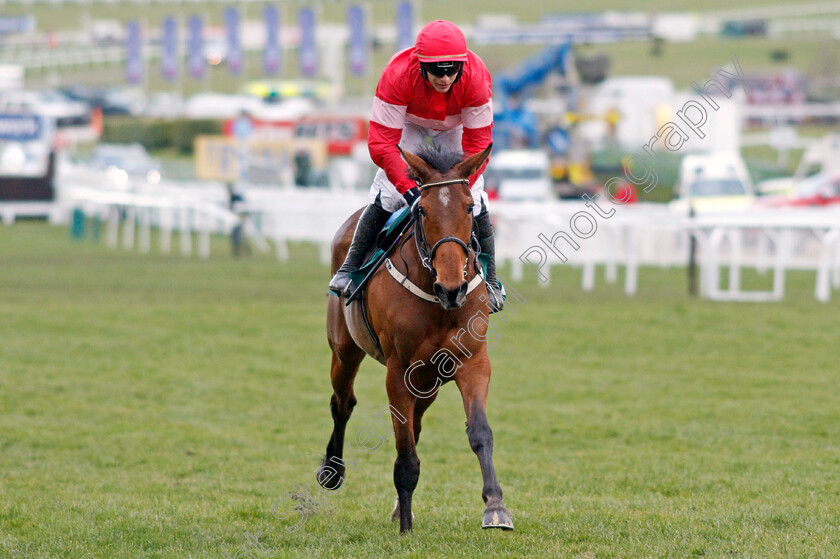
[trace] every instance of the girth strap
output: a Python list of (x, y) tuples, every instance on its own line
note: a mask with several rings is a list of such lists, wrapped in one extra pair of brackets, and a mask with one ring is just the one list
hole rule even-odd
[[(440, 303), (439, 298), (424, 291), (396, 268), (389, 259), (385, 259), (385, 264), (386, 268), (391, 276), (402, 286), (417, 297), (432, 303)], [(468, 284), (467, 296), (485, 281), (480, 271)]]

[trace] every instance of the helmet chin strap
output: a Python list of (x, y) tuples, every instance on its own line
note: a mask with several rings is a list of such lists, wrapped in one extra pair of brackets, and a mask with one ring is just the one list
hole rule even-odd
[(452, 83), (453, 86), (459, 81), (462, 75), (463, 71), (463, 64), (461, 68), (462, 69), (459, 69), (458, 73)]

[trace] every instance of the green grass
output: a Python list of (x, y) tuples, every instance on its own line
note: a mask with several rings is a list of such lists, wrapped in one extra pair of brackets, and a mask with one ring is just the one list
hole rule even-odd
[[(423, 469), (414, 502), (415, 532), (401, 538), (391, 522), (393, 443), (372, 454), (356, 453), (360, 466), (296, 533), (270, 513), (275, 499), (311, 481), (330, 432), (328, 354), (324, 332), (325, 286), (329, 276), (310, 245), (294, 245), (290, 264), (266, 255), (234, 260), (224, 239), (216, 238), (210, 260), (109, 250), (99, 243), (71, 241), (66, 229), (25, 222), (0, 229), (0, 537), (0, 557), (22, 558), (232, 557), (248, 544), (244, 533), (262, 532), (260, 542), (280, 557), (836, 557), (840, 552), (840, 423), (836, 335), (837, 297), (825, 306), (813, 300), (813, 273), (790, 273), (786, 301), (772, 304), (715, 303), (687, 298), (683, 270), (642, 269), (639, 295), (628, 299), (617, 286), (600, 285), (592, 294), (581, 293), (579, 269), (556, 269), (549, 289), (528, 278), (519, 288), (527, 301), (495, 321), (502, 341), (491, 351), (494, 372), (487, 414), (494, 430), (496, 469), (517, 529), (513, 532), (481, 531), (480, 469), (467, 444), (461, 400), (454, 385), (447, 385), (426, 416), (419, 452)], [(366, 425), (386, 402), (383, 367), (366, 359), (355, 386), (359, 401), (348, 434)]]

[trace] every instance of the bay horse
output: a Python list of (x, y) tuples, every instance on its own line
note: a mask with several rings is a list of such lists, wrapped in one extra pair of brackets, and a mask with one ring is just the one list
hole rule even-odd
[[(467, 420), (468, 443), (479, 460), (483, 481), (482, 496), (486, 504), (481, 527), (513, 529), (511, 517), (503, 502), (493, 463), (493, 437), (485, 412), (491, 368), (486, 345), (488, 297), (483, 278), (478, 275), (475, 247), (472, 242), (473, 204), (468, 177), (479, 169), (489, 155), (493, 145), (465, 159), (458, 153), (427, 149), (416, 154), (400, 150), (414, 178), (421, 186), (421, 197), (413, 209), (416, 217), (412, 231), (398, 243), (392, 258), (369, 279), (364, 297), (345, 306), (345, 297), (328, 296), (327, 332), (332, 354), (331, 377), (333, 392), (330, 405), (334, 426), (323, 461), (315, 474), (317, 482), (326, 489), (339, 489), (346, 474), (343, 458), (345, 429), (356, 402), (353, 385), (360, 363), (367, 352), (387, 367), (386, 383), (397, 452), (393, 476), (398, 498), (391, 519), (399, 518), (401, 534), (412, 528), (411, 498), (419, 480), (420, 462), (416, 450), (423, 414), (435, 399), (441, 384), (453, 379), (461, 393)], [(348, 219), (337, 232), (332, 243), (332, 274), (343, 262), (361, 209)]]

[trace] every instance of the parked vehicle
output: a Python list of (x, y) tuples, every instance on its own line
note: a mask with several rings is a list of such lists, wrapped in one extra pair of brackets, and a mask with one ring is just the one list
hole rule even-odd
[(755, 195), (751, 180), (743, 159), (737, 153), (713, 153), (698, 155), (686, 155), (681, 162), (675, 200), (671, 202), (671, 208), (685, 213), (692, 209), (696, 212), (719, 212), (747, 210), (754, 204)]
[(31, 114), (53, 119), (57, 128), (63, 128), (89, 126), (91, 122), (91, 109), (86, 103), (75, 101), (56, 91), (14, 90), (0, 92), (0, 113)]
[(489, 195), (505, 200), (546, 200), (554, 197), (552, 182), (550, 175), (550, 162), (547, 152), (540, 150), (503, 150), (493, 154), (484, 173), (485, 181), (485, 188)]
[(0, 63), (0, 91), (23, 88), (24, 84), (24, 77), (25, 73), (24, 66), (20, 64), (12, 64)]
[(248, 95), (234, 95), (206, 92), (196, 94), (187, 100), (185, 106), (186, 116), (191, 119), (220, 119), (235, 118), (243, 113), (252, 114), (262, 108), (262, 100)]
[(143, 113), (146, 103), (143, 93), (137, 90), (114, 87), (103, 87), (78, 85), (62, 88), (60, 92), (71, 99), (86, 103), (91, 107), (100, 109), (103, 115), (139, 115)]
[(766, 180), (759, 183), (758, 188), (760, 194), (775, 195), (787, 194), (792, 195), (796, 194), (803, 182), (808, 178), (821, 173), (832, 176), (840, 174), (840, 132), (834, 132), (814, 141), (803, 154), (793, 176)]
[(157, 118), (179, 118), (183, 116), (185, 112), (185, 103), (183, 98), (179, 95), (175, 93), (165, 92), (158, 92), (149, 96), (145, 105), (144, 112), (145, 116)]
[(836, 172), (840, 173), (840, 131), (835, 131), (824, 136), (814, 141), (803, 154), (794, 174), (798, 178), (803, 178), (821, 172), (832, 173)]
[(800, 182), (793, 194), (783, 194), (771, 196), (765, 196), (758, 199), (756, 206), (762, 208), (803, 207), (814, 206), (824, 206), (840, 203), (840, 173), (819, 173)]
[(95, 20), (89, 24), (89, 35), (91, 40), (98, 45), (118, 45), (123, 44), (126, 38), (126, 32), (123, 24), (116, 20)]
[(123, 144), (113, 144), (105, 143), (97, 146), (88, 164), (91, 168), (105, 171), (106, 175), (118, 186), (125, 186), (130, 178), (138, 178), (156, 185), (161, 179), (161, 164), (159, 160), (151, 157), (143, 146), (137, 143)]

